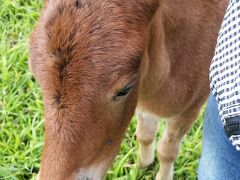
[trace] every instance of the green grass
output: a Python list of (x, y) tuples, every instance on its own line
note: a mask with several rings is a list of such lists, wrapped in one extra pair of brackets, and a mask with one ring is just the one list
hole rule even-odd
[[(27, 67), (28, 51), (27, 52), (29, 32), (30, 34), (38, 17), (42, 2), (37, 0), (0, 0), (0, 100), (0, 179), (30, 179), (35, 178), (39, 168), (40, 162), (40, 156), (43, 145), (43, 108), (42, 99), (39, 88), (33, 79)], [(159, 165), (157, 157), (152, 165), (148, 168), (139, 170), (136, 166), (138, 158), (138, 147), (135, 135), (136, 119), (133, 119), (128, 129), (120, 151), (115, 160), (112, 168), (108, 172), (106, 179), (130, 180), (139, 179), (153, 179), (158, 171)], [(201, 136), (203, 113), (198, 121), (190, 131), (184, 141), (180, 155), (175, 164), (175, 179), (191, 180), (196, 178), (196, 171), (201, 149)], [(164, 124), (161, 123), (158, 137), (163, 131)]]

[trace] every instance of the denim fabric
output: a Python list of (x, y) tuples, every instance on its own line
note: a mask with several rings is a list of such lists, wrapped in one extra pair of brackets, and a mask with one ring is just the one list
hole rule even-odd
[(236, 150), (236, 149), (231, 143), (228, 138), (225, 134), (222, 122), (221, 122), (217, 105), (215, 98), (211, 94), (208, 101), (203, 128), (203, 149), (201, 158), (199, 163), (198, 174), (198, 179), (201, 180), (240, 180), (240, 152)]

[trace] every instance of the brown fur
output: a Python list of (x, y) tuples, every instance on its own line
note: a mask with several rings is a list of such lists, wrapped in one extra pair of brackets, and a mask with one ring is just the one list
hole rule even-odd
[[(158, 116), (169, 118), (174, 117), (179, 117), (168, 131), (181, 127), (178, 134), (173, 134), (175, 139), (180, 139), (188, 130), (209, 93), (208, 82), (208, 72), (210, 61), (213, 55), (217, 34), (226, 4), (226, 0), (158, 0), (134, 0), (130, 1), (124, 0), (84, 0), (80, 1), (60, 0), (55, 1), (50, 0), (46, 2), (37, 26), (31, 37), (30, 48), (30, 68), (40, 85), (43, 94), (45, 110), (45, 143), (41, 165), (40, 179), (70, 179), (76, 170), (107, 160), (105, 171), (111, 163), (118, 150), (126, 128), (137, 106), (139, 110), (150, 112)], [(168, 154), (172, 146), (168, 149), (169, 143), (164, 150), (158, 153), (161, 161), (175, 161), (177, 150)], [(129, 83), (133, 85), (131, 92), (126, 96), (116, 100), (112, 98)], [(159, 144), (166, 144), (165, 140)], [(176, 140), (175, 144), (180, 144)]]

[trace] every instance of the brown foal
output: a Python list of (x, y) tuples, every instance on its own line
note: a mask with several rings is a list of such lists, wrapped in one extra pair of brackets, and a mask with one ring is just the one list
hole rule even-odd
[(166, 130), (157, 147), (157, 153), (161, 164), (157, 179), (166, 180), (173, 180), (173, 164), (177, 156), (182, 139), (198, 115), (199, 111), (209, 94), (208, 70), (214, 51), (217, 35), (227, 2), (226, 0), (72, 0), (50, 0), (46, 1), (36, 28), (31, 37), (30, 46), (30, 59), (29, 66), (34, 76), (40, 85), (44, 100), (45, 112), (45, 143), (40, 167), (39, 179), (44, 180), (87, 179), (101, 179), (117, 153), (125, 131), (136, 109), (138, 118), (137, 137), (140, 147), (140, 166), (145, 167), (152, 163), (154, 158), (154, 137), (158, 128), (158, 117), (164, 117), (166, 121)]

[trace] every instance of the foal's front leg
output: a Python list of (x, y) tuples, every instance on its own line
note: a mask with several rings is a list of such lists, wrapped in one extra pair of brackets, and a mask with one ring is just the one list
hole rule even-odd
[(144, 112), (137, 112), (138, 122), (136, 131), (137, 139), (139, 142), (139, 150), (140, 162), (139, 166), (143, 168), (144, 167), (146, 167), (152, 163), (154, 159), (154, 153), (155, 147), (154, 149), (155, 143), (154, 139), (158, 129), (158, 118), (155, 116), (151, 114)]
[(197, 118), (198, 112), (192, 113), (194, 112), (187, 112), (179, 116), (172, 118), (166, 120), (166, 128), (162, 138), (159, 140), (158, 145), (158, 156), (160, 163), (160, 170), (158, 174), (157, 175), (156, 180), (172, 180), (173, 178), (174, 161), (176, 160), (179, 150), (181, 143), (181, 141), (183, 137), (191, 126), (195, 119)]

